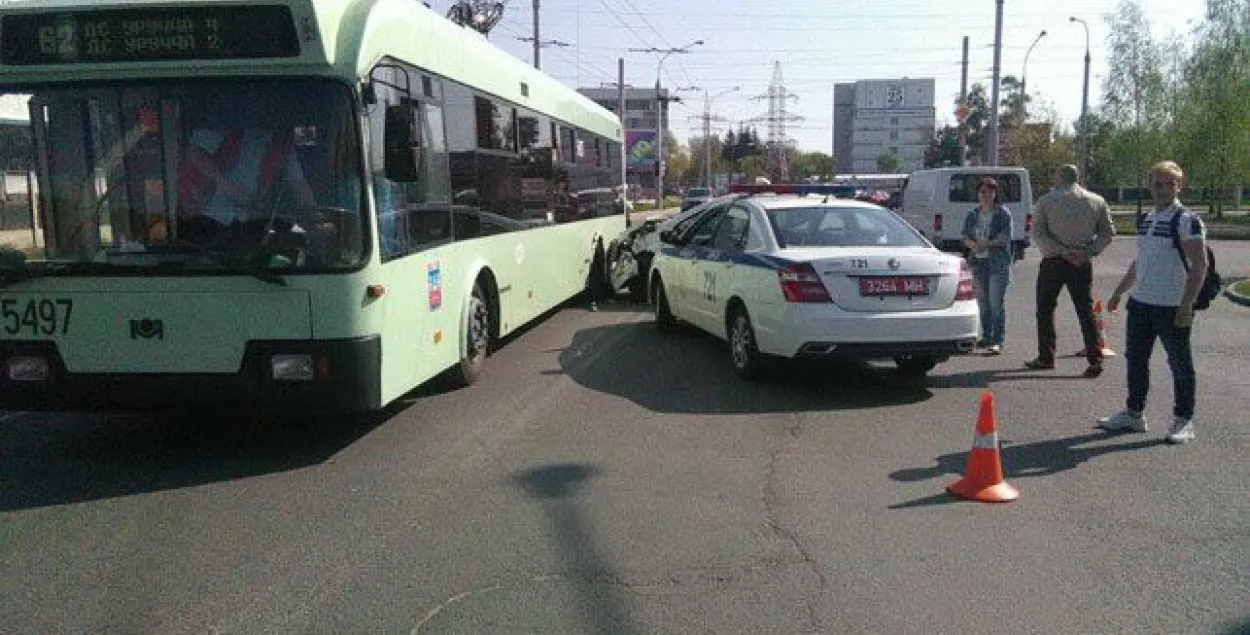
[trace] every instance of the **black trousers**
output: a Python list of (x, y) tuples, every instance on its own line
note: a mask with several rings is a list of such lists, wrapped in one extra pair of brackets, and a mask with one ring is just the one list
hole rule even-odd
[(1038, 360), (1053, 365), (1056, 353), (1055, 312), (1060, 291), (1066, 286), (1076, 311), (1084, 342), (1086, 357), (1091, 364), (1102, 362), (1102, 352), (1093, 310), (1092, 285), (1092, 262), (1087, 262), (1077, 267), (1060, 257), (1044, 258), (1040, 264), (1036, 289), (1036, 316), (1038, 336)]

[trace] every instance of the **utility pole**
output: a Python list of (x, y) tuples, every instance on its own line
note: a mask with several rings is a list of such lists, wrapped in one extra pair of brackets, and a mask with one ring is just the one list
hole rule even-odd
[(710, 99), (706, 90), (704, 91), (705, 101), (705, 105), (703, 117), (703, 134), (704, 156), (703, 176), (702, 183), (704, 187), (710, 187), (711, 143), (710, 145), (711, 122)]
[(664, 114), (667, 109), (661, 88), (661, 78), (662, 66), (667, 57), (675, 53), (686, 54), (691, 47), (704, 44), (703, 39), (698, 39), (680, 47), (661, 49), (654, 47), (643, 49), (630, 48), (632, 52), (656, 53), (661, 54), (656, 69), (655, 95), (657, 110), (657, 118), (655, 152), (657, 187), (656, 210), (662, 210), (664, 198), (664, 180), (665, 166), (663, 150), (665, 130), (664, 119)]
[[(625, 145), (625, 141), (627, 114), (626, 115), (627, 103), (626, 91), (630, 86), (624, 82), (624, 58), (618, 58), (618, 82), (600, 82), (600, 88), (618, 88), (618, 103), (617, 108), (618, 118), (622, 139), (619, 150), (620, 174), (620, 182), (623, 186), (620, 190), (618, 197), (620, 201), (622, 209), (626, 209), (626, 201), (628, 201), (628, 166), (626, 165), (627, 149)], [(630, 226), (630, 218), (626, 216), (626, 225)]]
[(704, 187), (711, 187), (711, 124), (713, 120), (723, 121), (723, 118), (716, 117), (711, 114), (711, 103), (721, 96), (739, 90), (741, 86), (735, 86), (730, 89), (709, 97), (708, 91), (704, 90), (705, 101), (704, 114), (699, 118), (702, 122), (704, 159), (701, 180)]
[[(622, 137), (619, 154), (620, 174), (622, 189), (620, 195), (622, 209), (628, 210), (628, 169), (626, 163), (625, 131), (627, 118), (626, 111), (627, 105), (624, 58), (618, 58), (618, 111), (620, 128)], [(632, 222), (627, 212), (626, 217), (626, 227), (631, 226)]]
[(988, 165), (996, 167), (999, 163), (998, 151), (999, 147), (999, 94), (1002, 35), (1004, 0), (996, 0), (995, 35), (992, 76), (992, 86), (990, 131), (988, 153)]
[[(967, 86), (969, 59), (969, 37), (965, 35), (962, 39), (962, 63), (960, 91), (960, 106), (957, 112), (966, 112), (968, 95)], [(959, 127), (958, 134), (961, 166), (967, 166), (967, 139), (968, 135), (967, 118), (966, 114), (959, 118)]]
[(537, 69), (541, 69), (540, 60), (540, 49), (548, 46), (567, 47), (571, 44), (557, 40), (541, 40), (539, 35), (540, 31), (540, 0), (533, 0), (533, 37), (516, 37), (518, 41), (533, 42), (533, 66)]
[(1091, 57), (1090, 56), (1089, 33), (1088, 25), (1085, 20), (1073, 16), (1069, 18), (1071, 23), (1079, 23), (1084, 27), (1085, 37), (1084, 74), (1081, 112), (1079, 121), (1080, 155), (1078, 163), (1081, 168), (1081, 178), (1088, 186), (1089, 152), (1089, 137), (1087, 116)]

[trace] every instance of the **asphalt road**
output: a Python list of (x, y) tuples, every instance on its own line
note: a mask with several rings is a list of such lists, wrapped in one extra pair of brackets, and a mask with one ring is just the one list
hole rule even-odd
[[(1170, 410), (1170, 386), (1161, 350), (1154, 359), (1149, 434), (1114, 436), (1091, 429), (1095, 417), (1118, 410), (1124, 394), (1122, 357), (1113, 358), (1101, 379), (1081, 379), (1084, 360), (1068, 357), (1051, 373), (1021, 368), (1033, 352), (1034, 255), (1019, 265), (1010, 293), (1007, 354), (953, 359), (922, 381), (903, 381), (887, 366), (788, 371), (756, 385), (733, 378), (721, 343), (695, 332), (659, 335), (639, 307), (611, 303), (594, 312), (573, 304), (511, 340), (493, 357), (482, 383), (464, 390), (423, 389), (384, 416), (282, 423), (244, 420), (182, 421), (9, 414), (0, 428), (0, 633), (956, 633), (1244, 633), (1250, 630), (1250, 548), (1246, 397), (1250, 384), (1250, 310), (1222, 300), (1199, 317), (1194, 341), (1199, 377), (1198, 440), (1183, 447), (1161, 443)], [(1004, 470), (1022, 498), (1005, 506), (958, 502), (943, 491), (964, 470), (980, 395), (994, 394)], [(1098, 263), (1098, 289), (1107, 294), (1133, 252), (1131, 239), (1120, 239)], [(1218, 243), (1222, 271), (1237, 278), (1250, 271), (1250, 243)], [(1059, 310), (1060, 342), (1080, 349), (1075, 319), (1064, 299)], [(1113, 349), (1123, 339), (1122, 315), (1107, 320)]]

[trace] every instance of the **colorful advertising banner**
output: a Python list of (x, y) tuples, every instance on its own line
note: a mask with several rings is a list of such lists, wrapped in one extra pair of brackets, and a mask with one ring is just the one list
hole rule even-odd
[(656, 137), (656, 130), (628, 130), (625, 132), (626, 156), (627, 166), (634, 168), (655, 166), (655, 150), (654, 145)]

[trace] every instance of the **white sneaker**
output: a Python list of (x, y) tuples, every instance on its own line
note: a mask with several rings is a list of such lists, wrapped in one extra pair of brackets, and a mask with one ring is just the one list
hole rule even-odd
[(1174, 420), (1167, 436), (1167, 441), (1174, 444), (1182, 444), (1194, 440), (1195, 436), (1194, 426), (1191, 420), (1176, 416)]
[(1000, 355), (1002, 352), (1002, 346), (998, 344), (994, 344), (988, 347), (988, 354), (993, 355)]
[(1124, 410), (1110, 417), (1101, 417), (1095, 427), (1105, 430), (1115, 432), (1129, 432), (1142, 433), (1147, 431), (1147, 425), (1145, 415), (1141, 413), (1135, 413), (1128, 410)]

